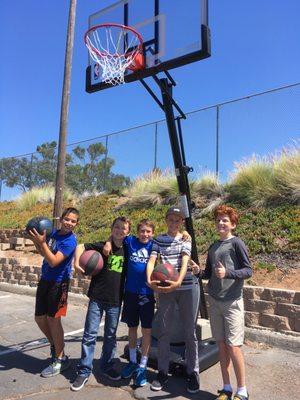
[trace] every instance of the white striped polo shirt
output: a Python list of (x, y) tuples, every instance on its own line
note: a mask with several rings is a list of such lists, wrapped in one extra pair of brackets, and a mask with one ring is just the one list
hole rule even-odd
[[(182, 258), (183, 254), (191, 255), (191, 241), (183, 241), (182, 237), (178, 237), (178, 238), (170, 236), (167, 234), (162, 234), (153, 240), (151, 255), (160, 256), (161, 263), (168, 263), (172, 265), (179, 273), (181, 268)], [(195, 282), (195, 278), (190, 270), (188, 270), (183, 280), (181, 287), (180, 287), (175, 290), (182, 290), (191, 289)]]

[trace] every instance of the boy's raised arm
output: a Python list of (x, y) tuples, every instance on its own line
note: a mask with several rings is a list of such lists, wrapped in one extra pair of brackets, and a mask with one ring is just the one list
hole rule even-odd
[(58, 266), (60, 263), (66, 259), (66, 257), (61, 251), (57, 251), (54, 255), (51, 251), (46, 241), (46, 231), (43, 232), (43, 234), (39, 234), (36, 229), (32, 229), (29, 233), (30, 237), (33, 241), (35, 245), (35, 246), (41, 255), (45, 258), (48, 263), (50, 267), (54, 268)]
[(151, 275), (153, 271), (155, 265), (156, 259), (157, 258), (156, 255), (151, 255), (148, 261), (147, 266), (146, 272), (147, 280), (148, 285), (151, 286)]
[(151, 255), (148, 261), (147, 265), (146, 274), (147, 278), (147, 282), (148, 286), (152, 288), (152, 290), (156, 291), (157, 292), (161, 292), (162, 290), (162, 288), (158, 286), (160, 283), (160, 281), (157, 281), (151, 280), (151, 275), (153, 271), (157, 257), (156, 253), (155, 255)]

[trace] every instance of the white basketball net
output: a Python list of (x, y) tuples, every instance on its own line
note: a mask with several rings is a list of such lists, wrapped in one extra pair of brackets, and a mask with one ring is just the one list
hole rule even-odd
[(108, 84), (115, 85), (124, 84), (124, 76), (126, 69), (139, 69), (140, 67), (136, 65), (136, 60), (137, 56), (142, 54), (142, 43), (141, 38), (138, 33), (131, 28), (116, 24), (107, 25), (105, 24), (91, 28), (85, 35), (85, 42), (91, 57), (95, 62), (99, 64), (102, 70), (102, 81)]

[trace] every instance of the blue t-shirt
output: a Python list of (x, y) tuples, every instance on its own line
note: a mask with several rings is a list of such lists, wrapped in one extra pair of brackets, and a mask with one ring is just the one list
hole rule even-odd
[(132, 293), (143, 294), (153, 294), (153, 290), (146, 285), (147, 281), (146, 270), (147, 264), (152, 247), (152, 240), (145, 244), (140, 242), (137, 237), (133, 236), (127, 236), (124, 240), (125, 251), (127, 264), (127, 270), (125, 286), (125, 290)]
[(55, 230), (51, 235), (48, 245), (52, 253), (55, 254), (59, 251), (66, 257), (59, 265), (55, 267), (51, 267), (45, 259), (43, 261), (42, 268), (42, 272), (41, 279), (48, 281), (52, 281), (59, 282), (69, 279), (71, 275), (71, 267), (72, 261), (77, 244), (77, 240), (75, 235), (71, 232), (65, 235), (59, 235), (60, 230)]

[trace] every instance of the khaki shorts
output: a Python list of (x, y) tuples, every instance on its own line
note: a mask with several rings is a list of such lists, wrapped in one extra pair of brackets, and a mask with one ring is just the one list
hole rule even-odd
[(224, 341), (227, 345), (239, 346), (243, 345), (244, 339), (244, 306), (243, 297), (237, 300), (223, 301), (218, 301), (210, 296), (208, 297), (209, 305), (210, 322), (211, 326), (212, 334), (216, 341)]

